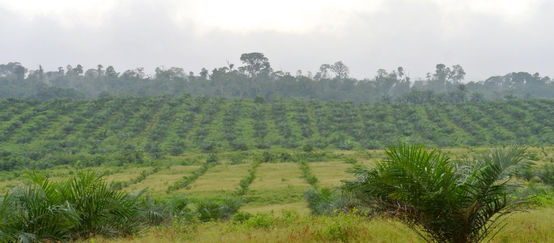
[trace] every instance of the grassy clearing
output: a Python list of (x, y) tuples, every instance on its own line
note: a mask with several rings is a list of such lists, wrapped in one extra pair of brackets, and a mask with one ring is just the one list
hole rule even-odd
[(116, 181), (128, 181), (140, 175), (141, 171), (142, 171), (146, 169), (150, 169), (151, 168), (139, 167), (131, 167), (125, 169), (120, 172), (109, 175), (105, 177), (107, 183), (110, 183)]
[(250, 186), (245, 198), (249, 203), (242, 208), (248, 208), (252, 206), (262, 206), (274, 204), (292, 203), (295, 202), (303, 201), (303, 192), (310, 187), (309, 186), (302, 177), (302, 174), (297, 163), (263, 163), (258, 167), (255, 180)]
[(130, 186), (125, 189), (125, 191), (134, 191), (138, 190), (147, 189), (152, 196), (157, 197), (157, 196), (164, 197), (168, 195), (165, 192), (167, 188), (175, 182), (183, 178), (183, 176), (191, 174), (193, 171), (199, 168), (199, 166), (189, 166), (178, 165), (165, 168), (161, 169), (159, 172), (149, 176), (141, 182)]
[(250, 168), (250, 164), (245, 163), (245, 164), (232, 165), (228, 164), (221, 164), (209, 169), (205, 174), (201, 176), (187, 188), (177, 190), (176, 193), (186, 193), (195, 198), (207, 198), (229, 193), (230, 193), (238, 188), (240, 180), (248, 174), (248, 168)]
[(326, 187), (333, 187), (340, 186), (342, 180), (354, 178), (351, 174), (346, 171), (352, 167), (353, 165), (342, 162), (317, 162), (315, 163), (309, 163), (312, 173), (317, 177), (319, 186)]

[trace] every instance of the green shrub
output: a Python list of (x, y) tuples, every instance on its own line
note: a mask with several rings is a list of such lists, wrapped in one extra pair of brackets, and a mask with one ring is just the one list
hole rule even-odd
[(228, 198), (222, 201), (214, 200), (202, 200), (197, 203), (196, 208), (197, 216), (200, 221), (205, 222), (211, 221), (213, 220), (228, 219), (235, 214), (236, 210), (237, 212), (241, 205), (240, 200), (232, 198)]
[(208, 156), (207, 160), (206, 158), (206, 163), (218, 163), (218, 158), (216, 154), (214, 153), (210, 153)]
[(253, 217), (253, 214), (247, 212), (241, 211), (242, 212), (237, 212), (233, 217), (233, 222), (236, 223), (244, 223), (252, 217)]
[(238, 153), (236, 154), (232, 154), (230, 157), (230, 163), (231, 165), (235, 165), (244, 163), (244, 158), (245, 160), (246, 155), (242, 153)]
[(353, 164), (357, 164), (358, 162), (355, 158), (349, 157), (345, 158), (344, 161), (346, 163)]
[(308, 207), (313, 215), (328, 215), (333, 214), (336, 210), (340, 209), (344, 209), (348, 207), (348, 198), (346, 194), (342, 194), (330, 188), (322, 187), (324, 188), (310, 188), (304, 192), (304, 198), (308, 203)]
[(365, 230), (359, 225), (360, 219), (357, 215), (351, 214), (340, 213), (332, 218), (330, 217), (324, 218), (324, 224), (322, 228), (316, 229), (315, 235), (320, 239), (325, 241), (340, 242), (349, 242), (354, 240), (359, 234)]
[(257, 228), (270, 229), (273, 225), (275, 218), (270, 214), (257, 213), (244, 222), (247, 227), (253, 228)]

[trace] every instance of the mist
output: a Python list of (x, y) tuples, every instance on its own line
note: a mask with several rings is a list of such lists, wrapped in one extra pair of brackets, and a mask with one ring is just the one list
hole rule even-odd
[(173, 1), (86, 1), (81, 5), (64, 1), (55, 1), (48, 5), (43, 3), (31, 8), (33, 1), (26, 1), (23, 6), (0, 0), (0, 42), (3, 47), (0, 63), (15, 61), (35, 70), (40, 64), (46, 69), (55, 69), (60, 66), (81, 64), (86, 67), (94, 67), (98, 64), (112, 65), (119, 70), (143, 67), (150, 73), (158, 66), (170, 67), (174, 66), (197, 72), (203, 67), (210, 68), (224, 66), (228, 63), (240, 64), (239, 54), (256, 51), (264, 53), (270, 60), (274, 69), (293, 73), (297, 70), (316, 72), (320, 65), (341, 60), (350, 67), (351, 76), (358, 78), (372, 78), (379, 67), (389, 70), (402, 65), (413, 79), (423, 78), (438, 63), (462, 65), (467, 72), (466, 81), (481, 80), (493, 75), (501, 75), (515, 71), (538, 72), (542, 75), (554, 76), (548, 57), (554, 55), (554, 34), (550, 30), (554, 25), (554, 3), (547, 1), (523, 1), (525, 7), (521, 7), (522, 1), (469, 1), (463, 4), (452, 1), (421, 1), (399, 0), (366, 2), (348, 1), (342, 4), (335, 1), (293, 3), (289, 2), (268, 1), (264, 4), (253, 4), (249, 1), (240, 1), (235, 5), (211, 0), (212, 10), (196, 1), (177, 2)]

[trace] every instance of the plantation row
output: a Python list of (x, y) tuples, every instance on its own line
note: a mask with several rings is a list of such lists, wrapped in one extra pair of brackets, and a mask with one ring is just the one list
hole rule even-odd
[(193, 97), (186, 95), (177, 97), (103, 98), (92, 100), (56, 100), (41, 102), (28, 100), (8, 99), (0, 100), (0, 169), (9, 170), (21, 165), (43, 168), (55, 165), (78, 162), (83, 166), (92, 166), (108, 162), (117, 164), (125, 162), (140, 163), (147, 159), (160, 159), (166, 156), (179, 156), (188, 152), (213, 152), (276, 148), (333, 148), (347, 150), (361, 148), (380, 148), (398, 141), (427, 144), (441, 147), (466, 145), (475, 146), (518, 143), (527, 144), (554, 144), (554, 100), (522, 100), (467, 102), (455, 105), (398, 103), (369, 105), (332, 101), (328, 102), (296, 100), (277, 100), (268, 104), (261, 99), (230, 100), (222, 98)]

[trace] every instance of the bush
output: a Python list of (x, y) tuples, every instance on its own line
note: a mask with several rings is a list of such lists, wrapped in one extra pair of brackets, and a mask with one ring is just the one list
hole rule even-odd
[(305, 152), (309, 152), (313, 151), (314, 148), (313, 147), (311, 144), (306, 144), (302, 146), (302, 150)]
[(332, 218), (324, 218), (324, 224), (322, 228), (316, 230), (315, 234), (317, 237), (326, 241), (339, 242), (349, 242), (356, 238), (359, 234), (365, 230), (359, 225), (360, 219), (357, 215), (351, 214), (340, 213)]
[(241, 204), (240, 200), (231, 198), (228, 198), (223, 201), (211, 200), (202, 200), (197, 203), (197, 215), (199, 220), (203, 222), (208, 222), (208, 221), (224, 219), (229, 219), (240, 208)]
[(258, 213), (246, 220), (245, 224), (247, 227), (254, 228), (259, 228), (270, 229), (273, 225), (275, 218), (272, 216), (274, 215), (259, 213)]
[(327, 214), (331, 213), (334, 208), (331, 206), (332, 200), (332, 191), (328, 188), (323, 188), (319, 189), (315, 188), (311, 188), (304, 192), (304, 196), (307, 202), (312, 214), (320, 215)]
[(230, 156), (230, 164), (232, 165), (243, 164), (245, 159), (246, 155), (242, 153), (238, 153), (240, 154), (234, 154)]
[(253, 216), (253, 214), (246, 212), (242, 211), (237, 213), (233, 216), (233, 222), (236, 223), (244, 223)]
[(210, 153), (207, 159), (206, 158), (206, 163), (218, 163), (218, 159), (216, 154), (214, 153)]
[(348, 157), (344, 159), (344, 162), (347, 163), (352, 164), (354, 165), (358, 163), (358, 162), (355, 158), (349, 157)]

